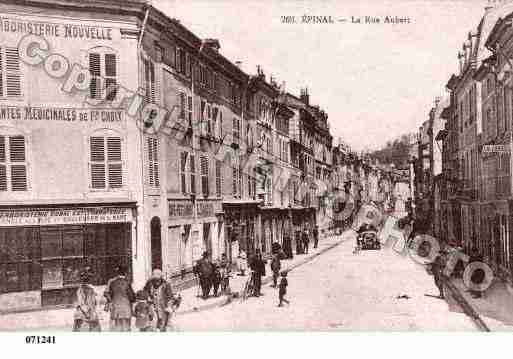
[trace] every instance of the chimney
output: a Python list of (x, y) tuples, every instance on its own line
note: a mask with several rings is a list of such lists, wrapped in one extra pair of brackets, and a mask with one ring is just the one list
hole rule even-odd
[(438, 106), (441, 101), (441, 97), (440, 96), (436, 96), (438, 97), (435, 97), (435, 108)]
[(459, 61), (459, 70), (460, 74), (462, 73), (463, 69), (463, 58), (464, 56), (461, 51), (459, 51), (457, 56)]
[(239, 60), (235, 62), (235, 65), (239, 68), (243, 67), (242, 66), (242, 61)]
[(309, 99), (308, 88), (305, 88), (300, 90), (300, 99), (304, 104), (309, 105)]

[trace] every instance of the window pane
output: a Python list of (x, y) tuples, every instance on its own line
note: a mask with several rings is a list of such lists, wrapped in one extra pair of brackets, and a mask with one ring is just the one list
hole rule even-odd
[(63, 284), (63, 279), (62, 262), (60, 258), (55, 260), (43, 261), (42, 264), (42, 289), (62, 288)]
[(106, 78), (105, 81), (106, 101), (114, 101), (117, 95), (117, 82), (115, 78)]
[(84, 235), (83, 230), (81, 226), (66, 226), (62, 234), (62, 245), (63, 249), (62, 254), (63, 257), (70, 256), (83, 256), (84, 240)]
[(62, 254), (62, 246), (61, 233), (59, 227), (41, 227), (40, 232), (40, 237), (42, 250), (41, 254), (42, 258), (51, 258), (60, 257)]
[[(0, 162), (5, 162), (6, 160), (6, 154), (5, 141), (5, 137), (1, 136), (0, 136)], [(1, 71), (0, 73), (0, 82), (1, 80)], [(0, 62), (1, 64), (1, 60), (0, 58)], [(1, 91), (0, 94), (1, 96)]]
[(63, 262), (62, 273), (62, 277), (63, 285), (73, 285), (80, 284), (80, 273), (83, 267), (83, 258), (76, 258), (74, 259), (64, 259)]

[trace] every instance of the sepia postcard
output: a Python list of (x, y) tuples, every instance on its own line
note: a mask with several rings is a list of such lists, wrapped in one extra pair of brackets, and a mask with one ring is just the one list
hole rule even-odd
[(513, 320), (513, 1), (471, 0), (284, 0), (0, 0), (0, 342), (13, 334), (20, 345), (35, 347), (59, 345), (59, 337), (87, 331), (82, 338), (98, 338), (99, 333), (114, 332), (128, 343), (124, 332), (148, 332), (173, 338), (173, 333), (224, 332), (382, 333), (399, 332), (512, 332)]

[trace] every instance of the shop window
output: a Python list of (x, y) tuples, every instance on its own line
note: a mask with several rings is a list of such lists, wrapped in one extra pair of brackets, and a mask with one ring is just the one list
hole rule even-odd
[(24, 291), (41, 289), (40, 265), (39, 263), (40, 253), (39, 238), (37, 234), (37, 228), (33, 227), (9, 227), (0, 229), (0, 293)]
[(21, 82), (21, 73), (18, 49), (14, 47), (6, 47), (0, 46), (0, 97), (22, 97)]
[(0, 136), (0, 191), (27, 191), (27, 174), (26, 151), (26, 142), (24, 136), (17, 135), (15, 136)]
[(114, 100), (117, 94), (117, 60), (116, 55), (109, 49), (103, 48), (99, 48), (89, 53), (89, 69), (91, 77), (90, 88), (90, 96), (92, 99), (112, 101)]
[(160, 187), (159, 176), (159, 171), (158, 152), (159, 148), (158, 143), (158, 138), (148, 138), (147, 140), (148, 150), (147, 148), (148, 154), (148, 165), (149, 185), (153, 187)]
[(122, 177), (123, 178), (121, 148), (121, 138), (117, 137), (96, 137), (90, 137), (90, 160), (91, 182), (91, 187), (94, 189), (117, 189), (122, 187), (123, 182)]

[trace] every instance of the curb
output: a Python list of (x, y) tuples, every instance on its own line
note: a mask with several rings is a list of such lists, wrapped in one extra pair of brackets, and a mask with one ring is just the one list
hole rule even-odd
[(458, 303), (463, 310), (466, 315), (474, 322), (478, 329), (484, 332), (491, 332), (490, 328), (486, 324), (481, 318), (477, 312), (472, 306), (464, 297), (461, 293), (459, 289), (452, 283), (451, 283), (450, 279), (444, 279), (444, 284), (450, 291), (454, 298)]
[[(196, 313), (224, 306), (234, 302), (241, 300), (241, 291), (232, 292), (232, 296), (228, 297), (225, 297), (221, 300), (190, 309), (185, 310), (176, 312), (174, 316), (179, 316), (186, 315), (192, 313)], [(341, 238), (341, 239), (316, 253), (296, 263), (283, 271), (287, 273), (313, 260), (319, 256), (341, 244), (345, 242), (346, 238)], [(262, 279), (262, 285), (269, 284), (272, 280), (271, 276), (264, 279)]]

